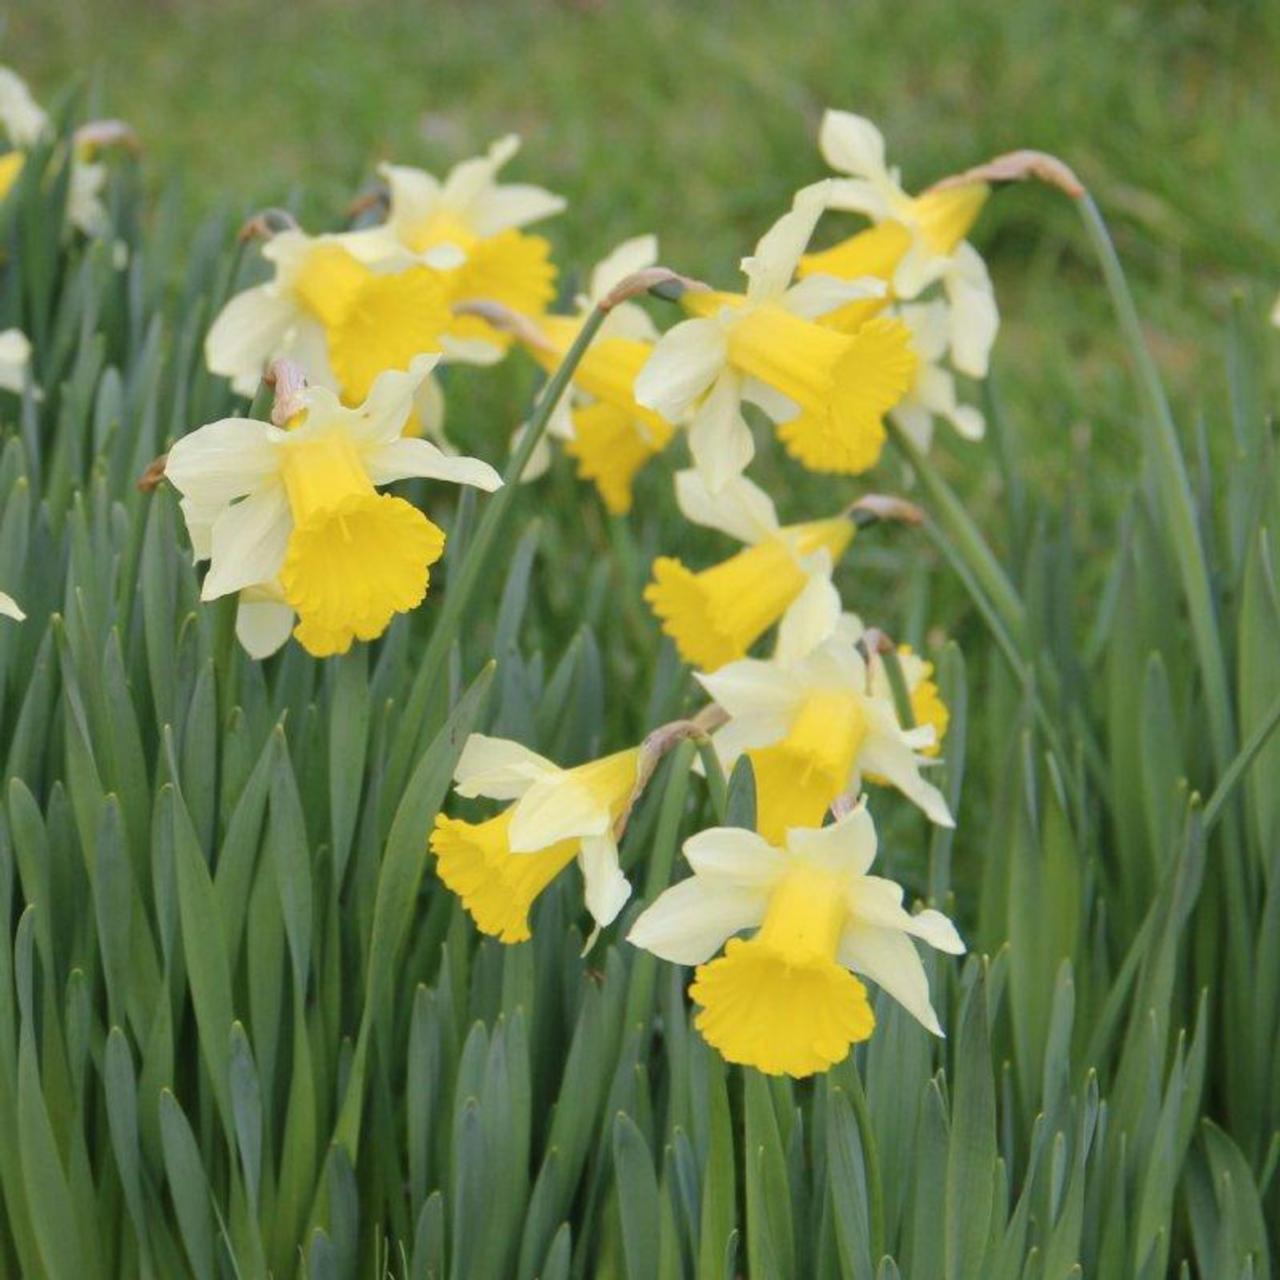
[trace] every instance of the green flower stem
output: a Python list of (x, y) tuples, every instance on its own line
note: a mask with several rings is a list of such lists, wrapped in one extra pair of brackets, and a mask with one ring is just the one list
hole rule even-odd
[(1020, 650), (1025, 652), (1027, 645), (1027, 623), (1025, 607), (1016, 590), (958, 497), (942, 477), (928, 457), (899, 426), (889, 419), (886, 423), (892, 442), (908, 461), (928, 496), (931, 515), (954, 546), (989, 599), (1006, 632)]
[(1206, 695), (1211, 741), (1218, 770), (1227, 770), (1234, 753), (1235, 732), (1224, 653), (1221, 644), (1206, 558), (1199, 532), (1193, 495), (1173, 418), (1160, 376), (1147, 346), (1129, 286), (1104, 219), (1089, 193), (1076, 200), (1090, 241), (1099, 260), (1120, 328), (1130, 351), (1145, 412), (1142, 417), (1144, 441), (1154, 460), (1166, 517), (1174, 543)]
[(608, 313), (597, 306), (588, 316), (556, 371), (544, 385), (524, 433), (505, 470), (502, 487), (494, 494), (468, 543), (460, 564), (450, 574), (441, 611), (414, 680), (393, 741), (388, 780), (393, 796), (402, 789), (418, 747), (430, 728), (423, 723), (425, 712), (447, 670), (447, 659), (467, 609), (489, 563), (490, 553), (511, 509), (520, 478), (535, 448), (543, 436), (552, 413), (569, 386), (573, 374)]
[(726, 821), (728, 788), (726, 779), (717, 752), (709, 735), (703, 734), (694, 739), (703, 767), (717, 825), (724, 825)]
[(907, 687), (898, 652), (896, 648), (891, 647), (883, 651), (880, 655), (890, 686), (899, 720), (903, 728), (908, 730), (915, 727), (915, 719), (909, 691)]

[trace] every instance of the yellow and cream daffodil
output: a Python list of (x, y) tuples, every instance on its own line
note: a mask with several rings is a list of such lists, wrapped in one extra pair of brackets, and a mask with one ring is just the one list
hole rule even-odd
[[(636, 377), (651, 353), (658, 336), (649, 314), (632, 301), (612, 307), (575, 371), (569, 394), (561, 401), (548, 425), (548, 435), (561, 440), (567, 453), (576, 460), (579, 476), (594, 483), (610, 513), (623, 516), (631, 509), (634, 477), (643, 465), (667, 446), (675, 430), (661, 415), (636, 403), (633, 389)], [(527, 343), (529, 351), (550, 375), (560, 365), (590, 312), (625, 278), (657, 262), (657, 239), (648, 234), (622, 243), (594, 268), (587, 293), (578, 296), (575, 316), (543, 315), (531, 326), (542, 341)], [(550, 449), (538, 449), (524, 478), (533, 480), (550, 464)]]
[[(564, 210), (565, 199), (532, 184), (499, 184), (497, 173), (519, 150), (519, 139), (512, 134), (493, 143), (486, 155), (458, 163), (442, 180), (419, 168), (387, 164), (379, 168), (389, 187), (390, 207), (383, 230), (397, 245), (443, 273), (450, 302), (487, 299), (528, 317), (540, 314), (554, 298), (555, 269), (547, 240), (520, 229)], [(478, 316), (455, 316), (448, 331), (458, 357), (484, 362), (499, 358), (511, 339)]]
[(689, 993), (700, 1008), (694, 1022), (706, 1040), (728, 1060), (767, 1072), (801, 1077), (824, 1071), (844, 1059), (852, 1045), (871, 1036), (876, 1021), (865, 988), (854, 973), (873, 981), (933, 1034), (942, 1035), (914, 938), (953, 955), (966, 950), (951, 920), (937, 910), (906, 912), (900, 885), (869, 873), (878, 847), (871, 815), (860, 805), (827, 828), (790, 828), (774, 842), (741, 828), (714, 828), (687, 839), (683, 851), (695, 874), (665, 891), (632, 925), (628, 941), (672, 963), (698, 966)]
[(756, 785), (758, 831), (776, 841), (789, 826), (818, 825), (837, 798), (860, 791), (863, 778), (873, 774), (901, 792), (939, 826), (955, 825), (943, 795), (922, 777), (920, 769), (937, 735), (931, 723), (903, 730), (890, 697), (873, 689), (864, 657), (846, 635), (838, 632), (792, 661), (742, 659), (696, 679), (730, 718), (713, 736), (717, 752), (727, 771), (744, 752), (751, 759)]
[(691, 522), (719, 530), (746, 544), (745, 549), (710, 569), (694, 573), (674, 557), (658, 557), (653, 566), (653, 579), (644, 596), (686, 662), (711, 672), (745, 655), (753, 643), (784, 616), (815, 575), (829, 581), (833, 566), (854, 538), (855, 524), (845, 515), (781, 527), (770, 496), (744, 476), (731, 477), (719, 491), (711, 491), (698, 472), (690, 470), (676, 474), (677, 504)]
[[(949, 339), (954, 367), (972, 377), (985, 377), (998, 324), (998, 313), (989, 275), (981, 257), (965, 238), (989, 196), (990, 187), (984, 182), (968, 182), (933, 189), (912, 197), (902, 187), (897, 169), (887, 166), (883, 136), (870, 120), (849, 112), (827, 110), (819, 134), (820, 151), (832, 168), (850, 177), (830, 180), (828, 207), (862, 214), (876, 225), (829, 250), (807, 256), (798, 267), (802, 277), (815, 271), (846, 278), (867, 273), (887, 280), (896, 299), (913, 300), (929, 286), (940, 281), (951, 305)], [(841, 317), (845, 323), (858, 317), (856, 312)]]
[(895, 312), (909, 327), (918, 361), (914, 382), (904, 399), (890, 411), (891, 417), (920, 447), (927, 450), (931, 444), (935, 419), (946, 420), (959, 435), (968, 440), (979, 440), (985, 432), (985, 422), (981, 411), (973, 406), (960, 403), (956, 393), (955, 377), (945, 363), (949, 346), (951, 306), (940, 298), (926, 302), (901, 304)]
[(204, 348), (210, 371), (228, 377), (237, 393), (252, 397), (269, 362), (280, 357), (297, 361), (312, 384), (335, 389), (346, 404), (358, 404), (368, 396), (375, 377), (385, 370), (406, 370), (415, 356), (443, 349), (443, 333), (450, 321), (446, 294), (436, 271), (411, 261), (404, 253), (389, 253), (386, 237), (371, 231), (315, 236), (287, 229), (266, 242), (262, 254), (274, 268), (274, 278), (231, 297), (211, 326)]
[(26, 615), (13, 598), (4, 592), (0, 592), (0, 616), (4, 616), (17, 621), (23, 621)]
[(510, 944), (530, 938), (528, 915), (534, 901), (559, 873), (576, 860), (583, 876), (586, 906), (598, 929), (612, 922), (630, 896), (630, 886), (620, 868), (614, 826), (631, 801), (638, 780), (639, 748), (630, 749), (566, 770), (512, 741), (475, 734), (467, 740), (454, 776), (458, 795), (514, 802), (495, 817), (478, 823), (438, 815), (430, 841), (440, 878), (460, 899), (480, 930)]
[(0, 388), (20, 395), (25, 387), (31, 360), (31, 342), (20, 329), (10, 328), (0, 332)]
[(181, 494), (197, 557), (207, 550), (210, 563), (201, 594), (207, 600), (278, 581), (285, 602), (298, 614), (297, 638), (313, 655), (322, 656), (346, 651), (353, 639), (371, 640), (383, 632), (395, 614), (418, 606), (426, 592), (430, 566), (441, 556), (446, 535), (408, 501), (378, 492), (376, 487), (410, 477), (436, 478), (493, 491), (502, 481), (489, 465), (476, 459), (446, 455), (427, 441), (402, 438), (401, 429), (420, 385), (434, 365), (433, 357), (418, 357), (407, 372), (389, 371), (377, 377), (364, 404), (348, 408), (326, 387), (307, 387), (298, 394), (301, 407), (285, 430), (253, 419), (223, 419), (181, 438), (169, 452), (165, 473)]
[[(873, 697), (896, 706), (887, 667), (877, 646), (868, 651), (863, 641), (867, 633), (859, 616), (842, 610), (840, 598), (830, 579), (817, 576), (810, 579), (782, 620), (774, 652), (774, 662), (784, 666), (795, 666), (813, 651), (830, 642), (857, 647), (867, 665), (867, 687)], [(910, 645), (896, 646), (904, 686), (910, 703), (913, 726), (931, 728), (934, 736), (916, 749), (922, 757), (938, 756), (951, 718), (935, 681), (933, 664), (914, 653)], [(886, 785), (887, 778), (868, 772), (866, 780)]]
[(903, 323), (875, 315), (852, 334), (839, 333), (814, 321), (853, 302), (884, 295), (884, 282), (871, 279), (843, 280), (817, 272), (793, 284), (796, 268), (827, 200), (826, 182), (798, 193), (793, 208), (768, 231), (742, 265), (748, 281), (745, 294), (688, 291), (682, 300), (695, 317), (673, 326), (658, 343), (634, 384), (637, 400), (677, 425), (688, 418), (689, 444), (696, 465), (713, 491), (744, 470), (755, 452), (750, 430), (742, 414), (743, 400), (755, 403), (778, 425), (778, 435), (791, 454), (813, 470), (860, 473), (876, 463), (884, 440), (883, 416), (909, 389), (915, 362)]

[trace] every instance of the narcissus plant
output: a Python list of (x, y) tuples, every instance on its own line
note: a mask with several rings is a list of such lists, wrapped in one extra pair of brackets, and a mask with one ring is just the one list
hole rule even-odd
[(945, 798), (921, 775), (921, 767), (937, 736), (932, 722), (905, 729), (900, 722), (891, 697), (873, 688), (863, 655), (840, 631), (794, 661), (743, 659), (697, 679), (730, 719), (713, 737), (726, 769), (746, 752), (756, 775), (758, 831), (776, 842), (790, 826), (819, 825), (828, 808), (843, 797), (859, 794), (864, 777), (873, 773), (901, 792), (939, 826), (954, 826)]
[[(459, 163), (442, 180), (419, 168), (387, 164), (378, 170), (390, 188), (387, 221), (379, 228), (395, 245), (440, 271), (451, 302), (478, 298), (497, 303), (523, 315), (539, 315), (553, 300), (556, 273), (548, 240), (521, 229), (565, 209), (565, 199), (533, 184), (499, 183), (497, 174), (519, 151), (519, 138), (510, 134), (492, 144), (486, 154)], [(478, 361), (497, 358), (510, 343), (510, 335), (474, 315), (457, 315), (450, 323), (449, 334), (459, 351)]]
[(629, 941), (673, 963), (698, 966), (689, 994), (700, 1008), (695, 1021), (702, 1034), (727, 1060), (767, 1072), (801, 1077), (825, 1070), (845, 1058), (852, 1044), (870, 1037), (876, 1022), (860, 975), (877, 984), (935, 1035), (943, 1034), (930, 999), (927, 977), (912, 938), (951, 954), (966, 950), (952, 922), (939, 911), (906, 912), (900, 885), (869, 873), (878, 846), (870, 813), (861, 804), (829, 827), (788, 829), (775, 843), (741, 828), (713, 828), (687, 839), (683, 852), (695, 874), (667, 890), (633, 923)]
[(753, 402), (772, 419), (787, 450), (810, 469), (849, 474), (864, 472), (878, 461), (885, 437), (883, 417), (908, 391), (916, 368), (907, 330), (899, 320), (873, 315), (852, 335), (814, 323), (819, 317), (856, 301), (884, 296), (884, 282), (872, 279), (843, 280), (817, 273), (793, 284), (798, 263), (827, 201), (828, 184), (820, 183), (799, 193), (793, 206), (759, 241), (754, 254), (741, 263), (748, 282), (745, 294), (688, 290), (682, 302), (695, 315), (665, 333), (636, 381), (636, 398), (674, 423), (688, 419), (689, 444), (696, 465), (713, 491), (746, 468), (754, 454), (754, 443), (742, 410), (743, 401)]
[[(937, 282), (942, 285), (948, 304), (948, 335), (952, 362), (958, 371), (973, 377), (985, 377), (998, 325), (998, 313), (987, 267), (975, 248), (965, 239), (990, 194), (989, 184), (979, 181), (948, 182), (913, 197), (903, 189), (897, 169), (887, 166), (884, 137), (871, 121), (850, 112), (827, 110), (818, 136), (821, 153), (834, 170), (850, 176), (831, 180), (827, 198), (829, 208), (861, 213), (874, 225), (826, 250), (804, 256), (797, 271), (803, 277), (819, 272), (844, 278), (867, 274), (885, 280), (894, 299), (912, 301)], [(861, 322), (862, 313), (846, 311), (834, 317), (838, 328)]]
[(849, 546), (857, 529), (852, 519), (842, 515), (782, 527), (770, 496), (744, 476), (733, 477), (718, 491), (710, 491), (697, 471), (678, 472), (675, 486), (679, 508), (689, 521), (719, 530), (746, 544), (745, 549), (711, 568), (694, 573), (675, 557), (658, 557), (653, 566), (654, 579), (644, 596), (686, 662), (710, 672), (745, 655), (753, 643), (782, 618), (815, 574), (829, 579), (834, 564)]
[(534, 901), (561, 872), (576, 861), (583, 876), (586, 906), (598, 929), (612, 922), (630, 896), (630, 886), (619, 865), (615, 825), (631, 803), (638, 782), (639, 748), (625, 750), (571, 769), (562, 768), (513, 741), (476, 734), (468, 738), (454, 775), (458, 795), (515, 802), (495, 817), (479, 823), (438, 815), (430, 840), (440, 878), (459, 897), (481, 931), (513, 944), (531, 937), (528, 916)]
[(347, 408), (327, 387), (303, 387), (284, 428), (250, 419), (230, 418), (203, 427), (178, 441), (168, 455), (164, 474), (178, 487), (197, 559), (211, 560), (201, 594), (207, 600), (250, 588), (270, 591), (277, 584), (282, 599), (275, 608), (297, 613), (296, 639), (317, 657), (346, 651), (354, 639), (371, 640), (383, 632), (395, 614), (417, 607), (427, 591), (430, 565), (443, 553), (445, 534), (405, 499), (378, 492), (378, 487), (409, 477), (439, 479), (492, 491), (502, 483), (494, 469), (478, 459), (447, 455), (427, 441), (403, 438), (400, 433), (418, 387), (431, 371), (435, 358), (421, 357), (406, 372), (390, 371), (380, 374), (362, 405)]

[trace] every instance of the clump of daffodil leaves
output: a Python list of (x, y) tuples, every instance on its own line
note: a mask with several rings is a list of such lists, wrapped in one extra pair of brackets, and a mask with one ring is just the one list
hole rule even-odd
[[(520, 177), (519, 139), (509, 135), (444, 172), (381, 163), (343, 221), (312, 234), (278, 208), (193, 242), (180, 270), (155, 255), (183, 234), (141, 196), (134, 132), (117, 120), (74, 128), (0, 67), (0, 914), (0, 1276), (114, 1276), (804, 1277), (1162, 1275), (1189, 1249), (1206, 1276), (1268, 1275), (1280, 1107), (1273, 1085), (1279, 810), (1262, 774), (1275, 763), (1274, 440), (1248, 422), (1249, 382), (1237, 360), (1229, 520), (1191, 482), (1103, 223), (1075, 176), (1051, 156), (1019, 151), (910, 192), (869, 119), (825, 111), (807, 177), (737, 264), (701, 281), (662, 256), (652, 227), (563, 266), (545, 231), (568, 201)], [(990, 274), (969, 236), (1003, 184), (1027, 177), (1058, 187), (1081, 208), (1143, 381), (1145, 467), (1085, 653), (1066, 634), (1070, 538), (1028, 500), (988, 377), (999, 321)], [(1010, 497), (1008, 569), (946, 478), (994, 455)], [(1209, 1029), (1248, 1031), (1225, 1061)], [(947, 589), (975, 607), (943, 612)]]

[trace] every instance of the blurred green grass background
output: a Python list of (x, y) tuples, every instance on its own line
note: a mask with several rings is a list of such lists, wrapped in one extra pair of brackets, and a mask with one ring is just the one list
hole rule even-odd
[[(566, 193), (572, 207), (549, 229), (569, 270), (582, 270), (622, 237), (654, 229), (671, 266), (730, 282), (736, 262), (800, 186), (824, 174), (814, 137), (823, 106), (838, 105), (875, 117), (912, 187), (1017, 146), (1050, 149), (1073, 164), (1111, 218), (1156, 351), (1186, 422), (1224, 402), (1223, 322), (1235, 293), (1258, 326), (1280, 277), (1280, 170), (1274, 149), (1280, 109), (1280, 6), (1273, 3), (1153, 4), (990, 0), (677, 2), (673, 0), (405, 3), (388, 0), (150, 0), (17, 0), (0, 51), (47, 98), (78, 77), (87, 85), (91, 111), (126, 117), (142, 134), (154, 183), (181, 169), (192, 223), (219, 206), (235, 217), (266, 203), (291, 202), (314, 230), (334, 223), (381, 158), (441, 168), (512, 129), (524, 134), (525, 150), (509, 172)], [(1068, 201), (1043, 189), (1015, 189), (992, 202), (974, 238), (991, 260), (1005, 323), (993, 383), (1018, 432), (1022, 465), (1033, 488), (1083, 484), (1105, 509), (1131, 445), (1132, 394), (1105, 300)]]

